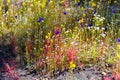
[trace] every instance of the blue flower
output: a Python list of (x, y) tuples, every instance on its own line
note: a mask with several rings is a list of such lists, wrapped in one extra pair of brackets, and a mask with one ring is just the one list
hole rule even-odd
[(63, 12), (64, 15), (68, 14), (66, 13), (68, 12)]
[(94, 14), (96, 14), (96, 10), (94, 10)]
[(47, 1), (50, 2), (50, 0)]
[(76, 19), (76, 22), (79, 22), (79, 19)]
[(120, 38), (118, 38), (118, 43), (120, 43)]
[(112, 13), (115, 14), (117, 12), (114, 10), (112, 10)]
[(58, 29), (55, 33), (56, 35), (60, 33), (60, 31)]
[(38, 22), (44, 21), (44, 18), (40, 17), (39, 18), (37, 21)]
[(80, 6), (81, 3), (79, 2), (78, 1), (77, 6)]
[(89, 26), (87, 27), (92, 27), (92, 23), (87, 25)]

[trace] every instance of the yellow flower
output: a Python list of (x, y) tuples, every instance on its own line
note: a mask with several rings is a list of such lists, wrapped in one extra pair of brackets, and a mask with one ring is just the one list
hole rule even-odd
[(48, 39), (49, 38), (46, 34), (45, 38)]
[(109, 0), (108, 3), (109, 5), (111, 2), (111, 0)]
[(10, 0), (7, 0), (8, 3), (10, 3)]
[(81, 7), (81, 10), (85, 10), (85, 8), (83, 7)]
[(72, 69), (76, 67), (76, 63), (75, 65), (72, 60), (70, 63), (70, 69)]
[(79, 19), (79, 23), (83, 23), (84, 22), (83, 17), (80, 21)]
[(46, 4), (46, 0), (41, 1), (43, 0), (41, 0), (37, 2), (41, 5), (40, 6), (42, 9), (45, 8)]
[(93, 8), (94, 7), (97, 5), (93, 2), (91, 3)]
[(0, 17), (2, 14), (2, 8), (0, 6)]
[(120, 44), (119, 45), (118, 43), (117, 48), (120, 49)]
[(53, 43), (53, 39), (51, 39), (50, 42)]
[(87, 14), (83, 14), (83, 17), (87, 16), (85, 15)]

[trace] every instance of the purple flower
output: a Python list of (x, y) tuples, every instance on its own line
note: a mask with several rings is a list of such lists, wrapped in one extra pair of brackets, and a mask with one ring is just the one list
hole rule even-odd
[(120, 38), (118, 38), (118, 43), (120, 43)]
[(56, 35), (60, 33), (60, 31), (58, 29), (55, 33)]
[(79, 2), (78, 1), (77, 6), (80, 6), (81, 3)]
[(47, 1), (50, 2), (50, 0)]
[(37, 21), (38, 22), (40, 22), (44, 20), (44, 18), (40, 17), (39, 18)]
[(94, 14), (96, 14), (96, 10), (94, 10)]
[(112, 13), (115, 14), (117, 12), (114, 10), (112, 10)]
[(79, 22), (79, 19), (76, 19), (76, 22)]
[(89, 26), (87, 27), (92, 27), (92, 23), (87, 25)]
[(63, 12), (64, 15), (68, 14), (66, 13), (68, 12)]

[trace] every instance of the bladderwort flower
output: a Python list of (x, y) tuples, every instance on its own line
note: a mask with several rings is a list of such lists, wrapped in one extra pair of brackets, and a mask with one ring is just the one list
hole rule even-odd
[(96, 14), (96, 10), (94, 10), (94, 14)]
[(40, 17), (39, 18), (37, 21), (38, 22), (44, 21), (44, 18)]
[(116, 12), (116, 10), (112, 10), (112, 13), (115, 14)]
[(54, 33), (56, 33), (56, 35), (60, 33), (60, 31), (58, 30)]
[(120, 49), (120, 38), (118, 38), (117, 43), (118, 41), (117, 48)]
[(79, 22), (79, 19), (76, 19), (76, 22)]
[(50, 2), (50, 0), (47, 1)]
[(77, 6), (80, 6), (82, 4), (79, 2), (78, 1)]
[(66, 13), (68, 12), (63, 12), (64, 15), (68, 14)]
[(91, 28), (92, 27), (92, 23), (88, 24), (88, 27)]
[(55, 27), (55, 32), (54, 30), (55, 35), (61, 34), (60, 33), (60, 31), (59, 27)]
[(120, 45), (120, 38), (118, 38), (118, 42)]

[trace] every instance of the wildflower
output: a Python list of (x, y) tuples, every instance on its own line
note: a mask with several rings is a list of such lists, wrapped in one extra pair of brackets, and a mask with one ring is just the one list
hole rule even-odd
[(56, 33), (56, 35), (60, 33), (58, 29), (55, 33)]
[(40, 17), (39, 18), (37, 21), (38, 22), (44, 21), (44, 18)]
[(49, 38), (46, 34), (45, 38), (48, 39)]
[(81, 10), (85, 10), (85, 8), (83, 7), (81, 7)]
[(51, 45), (53, 43), (53, 39), (51, 39), (50, 41)]
[(76, 19), (76, 22), (79, 22), (79, 19)]
[(96, 10), (94, 10), (94, 14), (96, 14)]
[(79, 23), (83, 23), (84, 22), (83, 17), (80, 21), (79, 19)]
[(107, 28), (105, 27), (102, 28), (103, 31), (107, 31)]
[(98, 30), (101, 28), (97, 27), (94, 29)]
[(10, 0), (7, 0), (8, 3), (10, 3)]
[(50, 2), (50, 0), (47, 1)]
[(120, 38), (118, 38), (118, 43), (120, 43)]
[(60, 33), (60, 31), (59, 27), (55, 27), (55, 35), (61, 34)]
[(112, 13), (115, 14), (117, 12), (114, 10), (112, 10)]
[(93, 2), (91, 3), (93, 8), (94, 7), (97, 5)]
[(92, 23), (87, 25), (89, 26), (87, 27), (92, 27)]
[(81, 3), (79, 2), (78, 1), (77, 6), (80, 6)]
[(87, 16), (85, 15), (87, 14), (83, 14), (83, 17)]
[(74, 61), (71, 61), (70, 64), (70, 69), (74, 69), (76, 66), (77, 65), (72, 62)]
[(118, 49), (120, 49), (120, 42), (120, 38), (118, 38), (118, 42), (119, 44), (117, 44)]
[(68, 14), (66, 13), (68, 12), (63, 12), (64, 15)]

